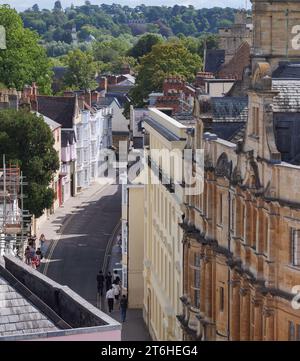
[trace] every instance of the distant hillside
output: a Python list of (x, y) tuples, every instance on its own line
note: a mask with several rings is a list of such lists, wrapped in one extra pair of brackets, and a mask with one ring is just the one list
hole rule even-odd
[(100, 39), (105, 35), (110, 35), (116, 37), (123, 35), (133, 36), (140, 35), (147, 32), (158, 33), (167, 37), (181, 35), (198, 37), (202, 32), (212, 33), (217, 32), (218, 27), (228, 25), (232, 23), (234, 18), (234, 13), (238, 10), (231, 8), (222, 8), (216, 7), (208, 9), (196, 9), (192, 6), (182, 6), (176, 5), (172, 7), (160, 6), (147, 6), (143, 5), (132, 8), (115, 4), (111, 5), (93, 5), (88, 1), (82, 6), (71, 6), (70, 8), (62, 9), (60, 2), (56, 0), (53, 10), (42, 10), (36, 5), (21, 14), (25, 26), (37, 31), (46, 43), (55, 42), (72, 43), (72, 29), (76, 29), (78, 42), (90, 39)]

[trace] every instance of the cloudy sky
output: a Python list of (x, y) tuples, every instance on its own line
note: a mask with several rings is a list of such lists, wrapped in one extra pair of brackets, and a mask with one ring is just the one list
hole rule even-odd
[[(193, 5), (197, 8), (219, 6), (223, 7), (227, 6), (239, 8), (244, 7), (247, 2), (250, 7), (250, 0), (91, 0), (91, 4), (98, 4), (105, 3), (110, 4), (115, 3), (119, 3), (123, 5), (134, 6), (141, 4), (150, 5), (169, 5), (171, 6), (176, 4), (181, 5)], [(42, 8), (53, 8), (54, 0), (0, 0), (0, 4), (8, 4), (20, 11), (26, 9), (30, 7), (36, 3)], [(61, 0), (63, 7), (69, 6), (73, 3), (75, 5), (80, 5), (84, 4), (85, 0)]]

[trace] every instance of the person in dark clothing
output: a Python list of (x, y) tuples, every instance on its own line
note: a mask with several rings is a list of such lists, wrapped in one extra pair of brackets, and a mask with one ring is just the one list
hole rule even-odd
[(111, 272), (108, 272), (105, 277), (106, 285), (106, 291), (107, 291), (111, 288), (112, 284), (112, 277)]
[(98, 292), (102, 297), (103, 293), (104, 279), (104, 277), (103, 272), (101, 271), (100, 270), (97, 276), (97, 286)]
[(121, 318), (122, 322), (125, 322), (127, 309), (128, 305), (128, 301), (126, 296), (124, 295), (123, 295), (120, 301)]

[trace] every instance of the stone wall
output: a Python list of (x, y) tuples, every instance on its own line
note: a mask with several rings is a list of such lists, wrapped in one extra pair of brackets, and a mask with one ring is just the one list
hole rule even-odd
[(6, 269), (33, 293), (37, 296), (53, 310), (66, 322), (74, 328), (108, 325), (110, 321), (106, 322), (103, 318), (108, 317), (103, 313), (90, 304), (66, 286), (62, 286), (28, 266), (24, 263), (15, 258), (4, 256)]

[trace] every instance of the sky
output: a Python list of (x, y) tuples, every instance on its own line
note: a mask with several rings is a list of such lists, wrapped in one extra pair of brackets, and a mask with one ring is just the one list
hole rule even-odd
[[(122, 5), (127, 5), (133, 7), (140, 4), (151, 5), (161, 5), (172, 6), (176, 4), (179, 5), (194, 5), (195, 8), (211, 7), (215, 6), (226, 7), (226, 6), (240, 8), (244, 8), (246, 3), (248, 8), (250, 7), (250, 0), (90, 0), (92, 4), (98, 4), (105, 3), (107, 4), (118, 3)], [(53, 8), (54, 0), (0, 0), (0, 4), (8, 4), (20, 11), (27, 9), (31, 7), (36, 3), (38, 4), (40, 8)], [(84, 4), (85, 0), (61, 0), (62, 6), (65, 7), (69, 6), (73, 3), (75, 6)]]

